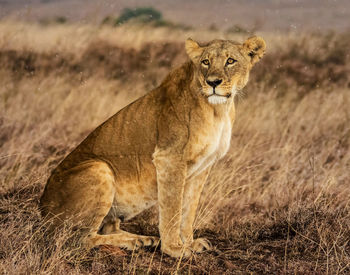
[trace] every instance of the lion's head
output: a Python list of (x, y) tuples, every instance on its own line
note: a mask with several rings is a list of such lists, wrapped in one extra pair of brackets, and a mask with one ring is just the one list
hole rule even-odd
[(250, 71), (252, 67), (264, 54), (266, 48), (266, 44), (262, 38), (255, 36), (247, 39), (243, 44), (241, 44), (228, 40), (214, 40), (205, 45), (200, 45), (191, 39), (187, 40), (185, 45), (187, 53), (194, 65), (195, 69), (195, 79), (202, 95), (206, 97), (211, 104), (221, 104), (227, 102), (228, 98), (233, 97), (237, 91), (242, 89), (246, 84), (248, 80)]

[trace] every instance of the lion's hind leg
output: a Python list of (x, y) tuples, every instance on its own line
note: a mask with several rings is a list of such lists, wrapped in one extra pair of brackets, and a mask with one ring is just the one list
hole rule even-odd
[(90, 160), (79, 164), (72, 168), (64, 171), (56, 171), (50, 178), (41, 198), (40, 205), (41, 211), (44, 218), (50, 220), (54, 227), (58, 227), (68, 222), (86, 231), (98, 227), (108, 212), (112, 205), (115, 194), (115, 177), (113, 171), (106, 162)]
[(65, 221), (72, 221), (73, 224), (77, 224), (76, 228), (82, 232), (82, 237), (83, 245), (89, 248), (101, 245), (110, 245), (127, 248), (132, 250), (144, 246), (156, 246), (158, 243), (158, 238), (139, 235), (126, 232), (119, 229), (120, 220), (116, 218), (110, 220), (108, 214), (112, 207), (115, 195), (115, 176), (110, 166), (106, 163), (102, 161), (88, 161), (78, 165), (75, 167), (52, 177), (49, 182), (41, 200), (41, 207), (43, 210), (43, 215), (47, 217), (60, 217), (54, 220), (55, 228)]
[(102, 227), (98, 232), (94, 234), (90, 234), (89, 238), (90, 246), (95, 247), (93, 246), (106, 245), (112, 245), (122, 247), (131, 250), (137, 249), (143, 246), (147, 246), (154, 247), (159, 244), (159, 237), (139, 235), (131, 233), (124, 231), (119, 228), (120, 223), (120, 219), (116, 218), (117, 219), (109, 220), (104, 223)]
[(139, 235), (127, 232), (119, 229), (120, 220), (118, 219), (117, 221), (104, 224), (103, 228), (98, 232), (93, 232), (89, 235), (87, 240), (89, 247), (93, 247), (101, 245), (109, 245), (121, 247), (130, 250), (135, 250), (141, 247), (145, 246), (154, 247), (159, 244), (159, 239), (158, 237)]

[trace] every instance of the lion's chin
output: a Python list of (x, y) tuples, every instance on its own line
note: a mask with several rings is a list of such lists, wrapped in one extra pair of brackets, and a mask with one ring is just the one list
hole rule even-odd
[(224, 96), (221, 96), (213, 94), (214, 95), (212, 95), (208, 97), (208, 101), (209, 103), (214, 105), (223, 104), (227, 102), (228, 98)]

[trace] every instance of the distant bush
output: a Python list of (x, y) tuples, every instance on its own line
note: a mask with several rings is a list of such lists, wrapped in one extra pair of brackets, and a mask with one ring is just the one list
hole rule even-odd
[(112, 16), (107, 16), (103, 19), (101, 23), (103, 24), (117, 26), (121, 25), (125, 23), (130, 22), (138, 24), (146, 24), (150, 26), (157, 27), (166, 27), (176, 29), (188, 30), (192, 27), (182, 24), (176, 23), (163, 19), (161, 12), (151, 7), (142, 7), (140, 8), (136, 8), (132, 9), (128, 8), (124, 9), (119, 17), (116, 18)]
[(57, 16), (54, 20), (55, 22), (59, 24), (63, 24), (67, 22), (67, 18), (63, 16)]
[(237, 24), (235, 25), (234, 25), (226, 30), (226, 32), (231, 33), (240, 33), (245, 34), (252, 33), (252, 31), (245, 28)]
[(160, 21), (162, 18), (162, 13), (157, 10), (151, 7), (140, 7), (142, 8), (137, 8), (133, 9), (127, 8), (122, 11), (121, 15), (117, 19), (115, 23), (116, 25), (125, 23), (126, 22), (130, 20), (137, 20), (137, 21), (145, 23), (155, 21)]
[(55, 16), (57, 17), (49, 18), (41, 18), (39, 21), (40, 24), (44, 26), (55, 24), (64, 24), (68, 22), (68, 19), (66, 17), (62, 16)]
[(188, 30), (192, 29), (192, 27), (184, 24), (180, 24), (176, 23), (166, 20), (160, 19), (162, 20), (160, 20), (149, 22), (153, 27), (164, 27), (171, 28), (175, 29)]
[(113, 17), (109, 16), (107, 16), (102, 20), (101, 24), (111, 24), (112, 21), (114, 21)]
[(208, 30), (213, 31), (218, 31), (219, 29), (215, 23), (212, 23), (208, 28)]

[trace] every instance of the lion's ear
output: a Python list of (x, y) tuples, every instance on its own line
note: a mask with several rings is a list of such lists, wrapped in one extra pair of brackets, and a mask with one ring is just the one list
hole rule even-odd
[(254, 65), (256, 63), (262, 58), (265, 52), (266, 48), (266, 44), (263, 38), (255, 36), (248, 38), (243, 44), (243, 49), (250, 59), (252, 64)]
[(186, 52), (192, 61), (197, 61), (202, 54), (203, 52), (203, 48), (195, 41), (190, 38), (188, 38), (185, 43), (185, 46)]

